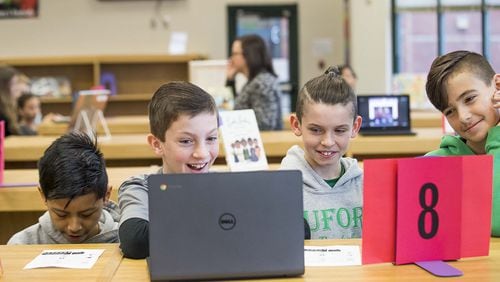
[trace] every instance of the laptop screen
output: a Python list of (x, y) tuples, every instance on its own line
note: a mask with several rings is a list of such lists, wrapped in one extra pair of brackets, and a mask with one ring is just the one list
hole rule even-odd
[(410, 130), (410, 101), (408, 95), (360, 95), (357, 97), (358, 105), (358, 113), (362, 118), (361, 132), (388, 130)]

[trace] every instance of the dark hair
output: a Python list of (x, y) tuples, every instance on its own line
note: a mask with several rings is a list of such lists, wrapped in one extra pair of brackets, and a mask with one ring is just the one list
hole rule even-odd
[(308, 81), (301, 89), (298, 96), (296, 106), (296, 114), (299, 121), (301, 121), (304, 113), (304, 107), (305, 103), (322, 103), (330, 105), (341, 104), (345, 106), (352, 102), (352, 106), (353, 120), (357, 115), (357, 99), (353, 90), (341, 76), (338, 67), (334, 66), (328, 68), (325, 73)]
[(97, 199), (101, 199), (105, 197), (108, 186), (108, 178), (105, 165), (105, 161), (102, 154), (97, 147), (97, 141), (92, 139), (87, 135), (83, 133), (75, 131), (64, 135), (55, 140), (46, 150), (38, 163), (39, 177), (40, 187), (46, 199), (58, 199), (69, 198), (67, 205), (76, 197), (93, 193), (96, 195)]
[(37, 98), (38, 100), (38, 96), (35, 95), (31, 93), (24, 93), (18, 98), (17, 103), (18, 110), (22, 110), (25, 106), (27, 102), (28, 101), (33, 98)]
[(5, 65), (0, 65), (0, 113), (6, 117), (6, 123), (8, 123), (8, 130), (13, 134), (19, 134), (19, 127), (17, 121), (17, 112), (15, 108), (15, 101), (13, 101), (12, 93), (10, 91), (10, 86), (12, 78), (17, 75), (21, 74), (18, 70), (12, 67)]
[(199, 87), (188, 82), (180, 81), (174, 81), (163, 85), (155, 92), (149, 104), (149, 111), (150, 130), (152, 134), (163, 142), (165, 141), (165, 133), (174, 121), (182, 114), (187, 114), (193, 117), (201, 113), (205, 112), (217, 114), (217, 107), (212, 96)]
[(354, 78), (357, 78), (357, 76), (353, 69), (350, 65), (346, 64), (342, 65), (340, 65), (338, 66), (340, 74), (341, 74), (341, 76), (345, 69), (346, 70), (350, 70)]
[(260, 36), (253, 34), (238, 37), (236, 40), (241, 42), (242, 49), (246, 64), (249, 70), (249, 74), (248, 81), (252, 80), (257, 74), (264, 70), (270, 73), (275, 76), (277, 76), (275, 72), (272, 64), (272, 60), (266, 45), (263, 39)]
[(487, 86), (491, 85), (495, 72), (489, 63), (482, 55), (469, 51), (459, 50), (437, 57), (432, 64), (427, 77), (426, 88), (427, 95), (430, 101), (436, 108), (442, 112), (448, 107), (447, 81), (452, 77), (457, 74), (465, 72), (470, 73), (480, 80), (484, 82)]

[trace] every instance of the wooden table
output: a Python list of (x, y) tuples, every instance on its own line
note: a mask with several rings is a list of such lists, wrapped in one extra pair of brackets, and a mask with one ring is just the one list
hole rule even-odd
[[(149, 124), (149, 120), (148, 116), (142, 115), (136, 116), (126, 116), (106, 117), (106, 122), (110, 131), (112, 135), (117, 134), (146, 134), (150, 132)], [(59, 136), (67, 132), (69, 124), (67, 123), (56, 123), (49, 120), (46, 120), (39, 126), (38, 131), (39, 134), (45, 136)], [(102, 127), (99, 123), (98, 131), (99, 135), (103, 133)]]
[[(117, 134), (146, 134), (150, 132), (148, 115), (132, 115), (130, 116), (116, 116), (106, 117), (106, 121), (109, 129), (112, 135)], [(432, 127), (441, 128), (441, 121), (442, 114), (435, 110), (415, 110), (411, 112), (411, 123), (413, 128), (421, 128)], [(44, 136), (48, 135), (49, 136), (54, 135), (58, 136), (64, 134), (68, 128), (68, 123), (56, 123), (49, 120), (46, 120), (39, 126), (38, 133)], [(284, 130), (290, 130), (289, 116), (283, 118)], [(98, 133), (102, 134), (103, 132), (102, 127), (98, 126)]]
[[(442, 135), (441, 128), (417, 128), (417, 136), (383, 136), (371, 137), (359, 136), (352, 140), (347, 155), (362, 158), (369, 156), (382, 156), (386, 157), (406, 155), (421, 155), (438, 148)], [(153, 152), (146, 140), (146, 134), (121, 134), (113, 136), (111, 140), (100, 140), (100, 147), (109, 166), (141, 166), (161, 163), (160, 159)], [(18, 167), (31, 168), (36, 167), (36, 162), (42, 155), (44, 151), (57, 137), (53, 136), (9, 136), (5, 141), (5, 159), (7, 168), (14, 168)], [(301, 138), (297, 137), (290, 131), (266, 131), (261, 133), (264, 147), (269, 163), (279, 163), (286, 154), (287, 150), (294, 145), (301, 145)], [(220, 151), (217, 163), (225, 164), (223, 145), (220, 141)]]
[[(0, 188), (0, 244), (6, 243), (11, 236), (17, 232), (37, 222), (39, 217), (46, 211), (46, 207), (42, 201), (37, 188), (38, 179), (38, 171), (35, 169), (9, 169), (4, 171), (4, 183), (26, 183), (25, 187)], [(109, 184), (113, 187), (111, 199), (117, 202), (118, 189), (122, 182), (131, 176), (146, 173), (156, 173), (160, 167), (153, 166), (151, 167), (116, 167), (107, 169)], [(212, 171), (226, 171), (229, 169), (224, 165), (216, 165), (212, 167)], [(271, 164), (269, 169), (278, 169), (280, 164)]]
[[(146, 260), (135, 260), (123, 258), (117, 244), (85, 244), (81, 245), (54, 245), (0, 246), (0, 256), (3, 266), (4, 272), (0, 280), (58, 281), (149, 281), (149, 273)], [(333, 281), (442, 281), (413, 264), (398, 266), (388, 263), (370, 265), (337, 267), (306, 267), (303, 277), (250, 280), (251, 281)], [(67, 249), (76, 248), (106, 249), (92, 269), (88, 270), (66, 269), (58, 269), (54, 268), (23, 270), (23, 267), (43, 250), (48, 249)], [(486, 257), (479, 257), (463, 259), (449, 263), (453, 266), (463, 271), (464, 275), (460, 277), (454, 277), (449, 281), (500, 281), (500, 238), (492, 238), (490, 242), (490, 255)], [(362, 240), (356, 239), (347, 240), (315, 240), (305, 241), (306, 245), (316, 246), (327, 245), (360, 245)]]

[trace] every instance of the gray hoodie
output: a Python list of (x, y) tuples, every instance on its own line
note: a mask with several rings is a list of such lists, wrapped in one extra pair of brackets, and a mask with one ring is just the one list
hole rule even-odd
[(302, 171), (303, 181), (304, 217), (309, 223), (311, 234), (311, 239), (359, 238), (361, 237), (362, 217), (362, 207), (363, 177), (362, 170), (358, 167), (357, 160), (350, 158), (341, 158), (341, 162), (345, 169), (345, 173), (340, 178), (334, 187), (330, 187), (312, 168), (305, 159), (303, 149), (296, 145), (289, 149), (285, 158), (282, 160), (280, 169), (296, 169)]
[[(39, 218), (39, 222), (13, 235), (9, 240), (7, 244), (9, 245), (32, 244), (72, 244), (63, 235), (61, 232), (55, 229), (50, 218), (49, 212), (47, 211)], [(118, 224), (120, 216), (118, 205), (111, 201), (108, 202), (103, 209), (99, 222), (100, 233), (81, 243), (115, 243), (119, 242), (118, 237)]]

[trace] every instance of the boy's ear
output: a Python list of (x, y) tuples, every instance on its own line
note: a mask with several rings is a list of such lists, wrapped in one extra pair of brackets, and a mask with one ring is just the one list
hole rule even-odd
[(111, 194), (112, 190), (112, 186), (110, 185), (109, 184), (104, 198), (104, 202), (107, 203), (109, 201)]
[(300, 122), (298, 118), (295, 113), (294, 113), (290, 115), (290, 125), (293, 132), (296, 136), (301, 136), (302, 134), (300, 124)]
[(44, 194), (43, 191), (42, 191), (40, 186), (37, 186), (38, 191), (44, 204), (46, 205), (47, 202)]
[(357, 135), (360, 129), (362, 121), (362, 117), (358, 115), (357, 115), (354, 121), (352, 130), (351, 134), (351, 138), (355, 138)]
[(149, 145), (150, 145), (154, 152), (157, 156), (162, 156), (163, 152), (162, 142), (152, 134), (148, 134), (147, 139)]

